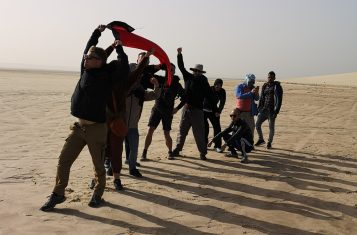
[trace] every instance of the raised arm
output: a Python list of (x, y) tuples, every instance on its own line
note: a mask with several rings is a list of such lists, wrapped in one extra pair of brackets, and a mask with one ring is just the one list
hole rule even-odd
[[(104, 25), (99, 25), (94, 31), (91, 36), (87, 43), (83, 53), (84, 55), (87, 54), (91, 46), (96, 46), (98, 43), (99, 37), (100, 37), (102, 32), (105, 30), (106, 26)], [(84, 58), (82, 55), (81, 66), (81, 74), (83, 73), (84, 69)]]
[(190, 73), (185, 69), (183, 59), (182, 53), (182, 49), (180, 46), (177, 50), (178, 54), (177, 55), (178, 66), (182, 74), (185, 81), (186, 81), (186, 80), (190, 75), (191, 77), (191, 73)]

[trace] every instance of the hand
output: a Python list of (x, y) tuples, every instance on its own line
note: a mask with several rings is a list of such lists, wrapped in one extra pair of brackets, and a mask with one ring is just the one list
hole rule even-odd
[(102, 24), (98, 26), (97, 29), (101, 32), (102, 32), (106, 29), (106, 25), (102, 25)]
[(223, 144), (221, 148), (222, 152), (224, 151), (227, 146), (226, 144)]
[(181, 47), (177, 48), (178, 55), (179, 54), (183, 53), (182, 52), (182, 47)]
[(120, 45), (122, 46), (122, 42), (119, 40), (115, 40), (113, 44), (111, 45), (115, 48)]
[(256, 87), (252, 89), (252, 91), (255, 95), (259, 94), (259, 87)]
[(158, 87), (159, 85), (159, 84), (158, 80), (154, 77), (153, 77), (151, 78), (150, 79), (150, 83), (151, 83), (155, 86), (153, 87)]
[(213, 141), (210, 141), (207, 145), (207, 147), (211, 147)]
[(153, 53), (154, 55), (155, 49), (153, 48), (149, 48), (151, 49), (147, 51), (145, 56), (148, 57), (150, 57)]

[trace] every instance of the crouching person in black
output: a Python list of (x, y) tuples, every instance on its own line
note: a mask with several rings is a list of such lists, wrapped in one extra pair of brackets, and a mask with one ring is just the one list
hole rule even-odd
[(237, 149), (242, 153), (242, 157), (241, 162), (246, 163), (248, 162), (248, 158), (247, 154), (253, 150), (253, 137), (249, 126), (244, 120), (240, 119), (240, 115), (241, 111), (236, 108), (231, 112), (230, 116), (232, 121), (228, 127), (224, 130), (218, 134), (207, 144), (209, 148), (215, 140), (219, 138), (223, 137), (225, 143), (222, 147), (222, 151), (228, 146), (230, 153), (226, 156), (238, 156), (236, 150)]

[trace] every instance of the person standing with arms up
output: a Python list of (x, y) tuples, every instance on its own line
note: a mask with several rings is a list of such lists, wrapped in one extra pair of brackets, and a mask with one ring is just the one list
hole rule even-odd
[(282, 104), (283, 92), (280, 82), (275, 81), (276, 77), (274, 71), (269, 71), (267, 81), (262, 87), (261, 96), (258, 107), (259, 112), (257, 118), (256, 127), (259, 138), (255, 145), (255, 146), (259, 146), (265, 143), (261, 127), (262, 123), (268, 119), (269, 123), (269, 136), (267, 146), (266, 144), (267, 149), (271, 149), (272, 147), (273, 138), (275, 133), (275, 121), (280, 110)]
[(117, 59), (106, 64), (107, 54), (103, 48), (96, 47), (99, 38), (106, 27), (105, 25), (100, 25), (95, 30), (89, 40), (84, 51), (84, 56), (82, 60), (80, 78), (73, 93), (71, 101), (71, 114), (79, 120), (71, 126), (71, 132), (67, 138), (59, 157), (55, 185), (53, 191), (48, 201), (39, 209), (43, 211), (51, 211), (56, 205), (65, 201), (65, 189), (68, 185), (70, 170), (72, 165), (84, 147), (87, 145), (93, 162), (95, 173), (96, 182), (91, 200), (88, 205), (91, 207), (99, 207), (102, 202), (102, 197), (106, 184), (106, 180), (104, 164), (104, 152), (107, 138), (106, 107), (108, 101), (111, 97), (113, 86), (118, 82), (126, 82), (129, 71), (128, 57), (123, 50), (120, 40), (116, 40), (113, 45), (118, 55)]
[[(200, 153), (200, 160), (207, 160), (206, 156), (207, 152), (207, 144), (205, 138), (205, 132), (203, 106), (204, 97), (208, 99), (210, 103), (215, 103), (215, 99), (213, 94), (210, 88), (207, 78), (202, 74), (206, 73), (203, 69), (203, 64), (198, 64), (193, 68), (189, 68), (193, 73), (188, 72), (185, 68), (184, 65), (182, 53), (182, 49), (181, 47), (177, 49), (178, 54), (177, 56), (178, 62), (178, 66), (183, 76), (185, 84), (185, 99), (186, 103), (182, 109), (182, 113), (176, 147), (173, 151), (173, 156), (178, 156), (180, 151), (182, 151), (185, 141), (187, 135), (192, 125), (192, 129), (196, 144)], [(217, 107), (212, 107), (212, 112), (217, 113)]]

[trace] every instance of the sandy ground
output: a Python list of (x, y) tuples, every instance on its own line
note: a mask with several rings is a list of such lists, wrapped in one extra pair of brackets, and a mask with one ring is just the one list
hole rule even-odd
[[(118, 193), (113, 190), (112, 179), (108, 177), (107, 189), (104, 195), (105, 203), (103, 207), (94, 209), (87, 206), (91, 193), (88, 184), (93, 174), (92, 165), (88, 150), (83, 151), (72, 167), (70, 182), (66, 192), (67, 200), (50, 213), (44, 213), (38, 209), (46, 200), (53, 187), (58, 156), (69, 130), (69, 126), (75, 119), (69, 115), (70, 98), (79, 75), (68, 73), (61, 73), (18, 71), (0, 71), (0, 234), (191, 234), (357, 234), (357, 79), (353, 79), (342, 86), (333, 86), (325, 80), (315, 80), (311, 85), (283, 83), (284, 97), (282, 109), (276, 123), (276, 136), (271, 150), (259, 147), (249, 155), (250, 164), (241, 164), (237, 158), (228, 158), (211, 150), (208, 154), (209, 161), (201, 161), (190, 131), (181, 157), (173, 161), (166, 160), (167, 151), (161, 127), (155, 132), (153, 142), (148, 155), (151, 161), (143, 163), (140, 169), (145, 178), (139, 180), (129, 176), (127, 165), (124, 166), (122, 180), (126, 191)], [(222, 126), (226, 126), (229, 120), (228, 113), (236, 105), (232, 89), (241, 81), (233, 80), (223, 83), (228, 95), (227, 102), (222, 118)], [(146, 124), (153, 103), (148, 101), (145, 105), (140, 125), (140, 143), (139, 152), (141, 152), (147, 128)], [(175, 142), (180, 115), (175, 115), (172, 136)], [(267, 136), (267, 123), (263, 128)], [(302, 83), (306, 83), (306, 79), (301, 79)]]

